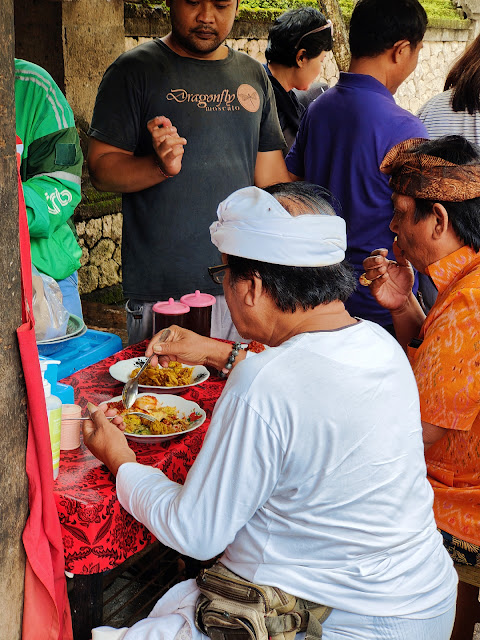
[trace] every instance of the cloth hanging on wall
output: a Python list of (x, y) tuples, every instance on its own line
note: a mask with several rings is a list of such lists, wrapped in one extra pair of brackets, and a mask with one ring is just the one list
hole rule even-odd
[(17, 135), (17, 163), (19, 206), (19, 227), (22, 294), (22, 325), (17, 329), (17, 333), (27, 395), (28, 436), (26, 458), (26, 468), (29, 485), (29, 514), (23, 534), (23, 542), (26, 553), (25, 583), (22, 640), (74, 640), (64, 570), (64, 551), (59, 520), (53, 494), (53, 481), (52, 458), (47, 413), (37, 349), (32, 311), (32, 286), (30, 244), (26, 211), (19, 171), (19, 146), (21, 142)]

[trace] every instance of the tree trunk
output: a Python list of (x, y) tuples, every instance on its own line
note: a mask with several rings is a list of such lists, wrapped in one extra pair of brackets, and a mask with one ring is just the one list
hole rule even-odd
[(16, 328), (21, 322), (21, 292), (18, 237), (18, 203), (15, 144), (14, 67), (14, 37), (13, 0), (3, 0), (0, 4), (0, 214), (0, 370), (1, 374), (0, 393), (1, 418), (0, 426), (0, 600), (2, 609), (0, 637), (10, 640), (19, 640), (21, 636), (25, 558), (21, 537), (27, 514), (28, 502), (25, 460), (27, 427), (26, 410), (26, 395), (16, 336)]
[(318, 0), (320, 10), (325, 13), (332, 22), (334, 27), (333, 52), (338, 67), (340, 71), (348, 71), (350, 60), (350, 53), (348, 41), (348, 33), (339, 7), (338, 0)]

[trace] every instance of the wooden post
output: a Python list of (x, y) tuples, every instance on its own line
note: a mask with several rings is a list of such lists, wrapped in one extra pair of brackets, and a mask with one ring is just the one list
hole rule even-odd
[(338, 67), (340, 71), (348, 71), (350, 60), (350, 53), (348, 41), (348, 33), (339, 7), (338, 0), (318, 0), (320, 11), (326, 12), (327, 16), (332, 22), (334, 26), (333, 53)]
[(18, 199), (16, 169), (15, 138), (14, 71), (14, 35), (13, 0), (3, 0), (0, 4), (0, 224), (0, 403), (1, 410), (0, 429), (0, 599), (2, 611), (0, 637), (12, 640), (20, 640), (21, 636), (25, 558), (21, 537), (25, 523), (28, 505), (27, 484), (25, 470), (25, 460), (27, 429), (26, 408), (26, 395), (15, 330), (21, 322), (21, 292), (18, 239)]

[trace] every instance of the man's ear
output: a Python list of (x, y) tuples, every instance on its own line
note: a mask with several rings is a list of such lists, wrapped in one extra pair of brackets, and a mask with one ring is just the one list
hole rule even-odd
[(396, 42), (392, 48), (392, 58), (395, 63), (399, 63), (404, 61), (405, 54), (408, 54), (411, 48), (411, 44), (409, 40), (401, 40)]
[(263, 286), (261, 278), (255, 275), (247, 281), (243, 281), (246, 285), (246, 289), (244, 292), (244, 301), (246, 305), (252, 307), (257, 305), (259, 301), (263, 294)]
[(448, 213), (444, 206), (437, 202), (432, 207), (432, 239), (442, 239), (447, 232), (449, 228), (449, 220)]

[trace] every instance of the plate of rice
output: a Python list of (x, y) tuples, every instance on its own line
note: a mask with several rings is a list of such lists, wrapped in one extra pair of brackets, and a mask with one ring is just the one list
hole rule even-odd
[[(126, 425), (125, 435), (128, 439), (143, 442), (155, 442), (169, 440), (191, 432), (203, 424), (206, 418), (206, 412), (196, 403), (174, 395), (165, 395), (146, 393), (139, 393), (133, 406), (128, 411), (124, 408), (121, 396), (115, 397), (107, 401), (109, 408), (115, 408), (123, 416), (123, 420)], [(139, 411), (155, 418), (154, 422), (138, 416), (128, 415), (130, 411)]]
[[(201, 365), (193, 366), (186, 365), (172, 360), (167, 367), (156, 366), (156, 367), (149, 365), (141, 375), (139, 381), (139, 389), (156, 393), (176, 394), (207, 380), (210, 374), (207, 368)], [(121, 382), (125, 383), (135, 375), (146, 360), (146, 357), (139, 357), (118, 361), (109, 368), (110, 375), (115, 379)]]

